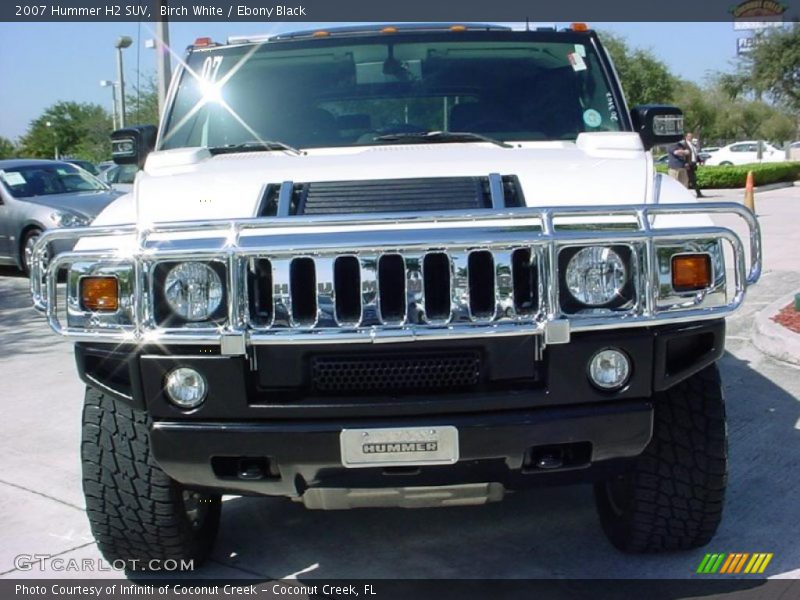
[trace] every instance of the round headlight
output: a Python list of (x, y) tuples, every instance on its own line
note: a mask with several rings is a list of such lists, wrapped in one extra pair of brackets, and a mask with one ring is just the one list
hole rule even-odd
[(624, 352), (614, 349), (604, 349), (596, 353), (589, 362), (589, 376), (593, 384), (597, 387), (603, 390), (614, 390), (620, 388), (627, 382), (630, 375), (630, 362), (627, 356)]
[(588, 306), (601, 306), (607, 304), (616, 298), (622, 290), (627, 280), (627, 271), (623, 260), (617, 253), (608, 247), (596, 246), (590, 246), (580, 250), (571, 258), (567, 266), (565, 275), (567, 288), (574, 299)]
[(208, 319), (220, 306), (223, 296), (223, 285), (219, 276), (216, 271), (206, 264), (195, 262), (179, 263), (166, 274), (164, 291), (166, 300), (173, 312), (181, 318), (191, 321), (199, 321)]
[(167, 377), (165, 383), (165, 390), (168, 397), (176, 406), (185, 409), (197, 408), (205, 399), (207, 392), (207, 384), (205, 378), (197, 371), (191, 368), (185, 367), (180, 367), (171, 371)]

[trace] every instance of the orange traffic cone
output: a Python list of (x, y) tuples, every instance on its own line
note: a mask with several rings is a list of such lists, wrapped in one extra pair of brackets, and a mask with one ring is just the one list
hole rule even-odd
[(753, 171), (748, 171), (746, 181), (745, 190), (744, 205), (748, 208), (755, 213), (754, 196), (754, 178)]

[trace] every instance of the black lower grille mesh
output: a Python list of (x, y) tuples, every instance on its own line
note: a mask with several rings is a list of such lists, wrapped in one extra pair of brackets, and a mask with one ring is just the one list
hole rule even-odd
[(481, 381), (481, 358), (479, 353), (466, 351), (455, 353), (438, 353), (427, 355), (389, 355), (381, 357), (368, 356), (334, 357), (314, 357), (311, 362), (313, 385), (316, 391), (326, 393), (392, 392), (463, 388), (475, 386)]

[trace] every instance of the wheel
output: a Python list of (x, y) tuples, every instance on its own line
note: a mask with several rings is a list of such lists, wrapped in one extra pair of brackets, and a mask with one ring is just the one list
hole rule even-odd
[(135, 410), (91, 388), (87, 388), (84, 403), (81, 452), (83, 472), (83, 487), (91, 529), (101, 552), (109, 562), (124, 561), (128, 570), (147, 570), (164, 567), (163, 562), (155, 566), (151, 561), (176, 560), (178, 568), (197, 568), (209, 554), (218, 530), (221, 507), (221, 497), (187, 489), (168, 477), (154, 462), (150, 449), (148, 430), (150, 419), (146, 412)]
[(637, 458), (631, 470), (612, 480), (596, 484), (594, 491), (596, 504), (603, 529), (612, 544), (620, 550), (633, 553), (693, 549), (707, 544), (715, 534), (721, 519), (727, 475), (727, 431), (723, 396), (717, 365), (712, 365), (670, 389), (654, 395), (655, 412), (653, 438), (641, 456)]
[[(33, 251), (34, 247), (42, 233), (40, 229), (36, 228), (28, 231), (23, 238), (22, 246), (21, 259), (22, 268), (25, 274), (30, 274), (30, 267), (33, 255)], [(45, 253), (44, 259), (44, 263), (46, 267), (48, 260), (47, 252)]]

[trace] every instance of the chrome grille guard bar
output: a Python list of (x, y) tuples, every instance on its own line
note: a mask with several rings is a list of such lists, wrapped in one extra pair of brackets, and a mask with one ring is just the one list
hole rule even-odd
[[(446, 211), (439, 213), (416, 213), (195, 221), (157, 224), (146, 227), (127, 225), (51, 230), (42, 235), (33, 252), (31, 283), (34, 308), (45, 313), (53, 330), (76, 341), (104, 341), (187, 344), (221, 344), (224, 353), (242, 353), (247, 345), (294, 343), (391, 342), (515, 335), (544, 334), (544, 343), (568, 342), (569, 332), (652, 325), (723, 317), (741, 305), (747, 286), (757, 282), (761, 273), (761, 236), (758, 222), (753, 212), (736, 203), (690, 203), (684, 204), (549, 207), (512, 209), (482, 213), (477, 211)], [(415, 324), (409, 322), (326, 327), (315, 321), (311, 327), (254, 326), (248, 313), (245, 263), (251, 259), (290, 259), (294, 257), (325, 257), (438, 252), (488, 250), (495, 256), (521, 248), (530, 249), (537, 262), (539, 281), (538, 308), (532, 314), (508, 316), (498, 311), (490, 318)], [(642, 267), (636, 281), (636, 300), (631, 311), (598, 315), (565, 314), (559, 298), (558, 252), (561, 247), (585, 244), (632, 244)], [(213, 328), (161, 328), (153, 321), (148, 267), (160, 261), (219, 259), (227, 264), (227, 318), (224, 324)], [(56, 299), (59, 272), (77, 263), (130, 264), (133, 272), (131, 322), (127, 327), (94, 328), (65, 326), (59, 317)], [(726, 241), (733, 250), (733, 300), (719, 306), (704, 306), (702, 293), (688, 303), (667, 307), (659, 305), (658, 245), (686, 243), (704, 240)], [(744, 220), (749, 232), (749, 266), (740, 237), (727, 227), (654, 228), (652, 221), (658, 215), (734, 214)], [(57, 255), (47, 266), (44, 262), (49, 242), (121, 236), (134, 240), (132, 249), (75, 250)], [(569, 223), (565, 231), (557, 219), (581, 219), (601, 217), (605, 223)], [(607, 218), (630, 220), (624, 230), (608, 230)], [(495, 274), (495, 296), (499, 305), (499, 266)], [(201, 239), (186, 235), (202, 232)], [(172, 234), (174, 239), (155, 239)]]

